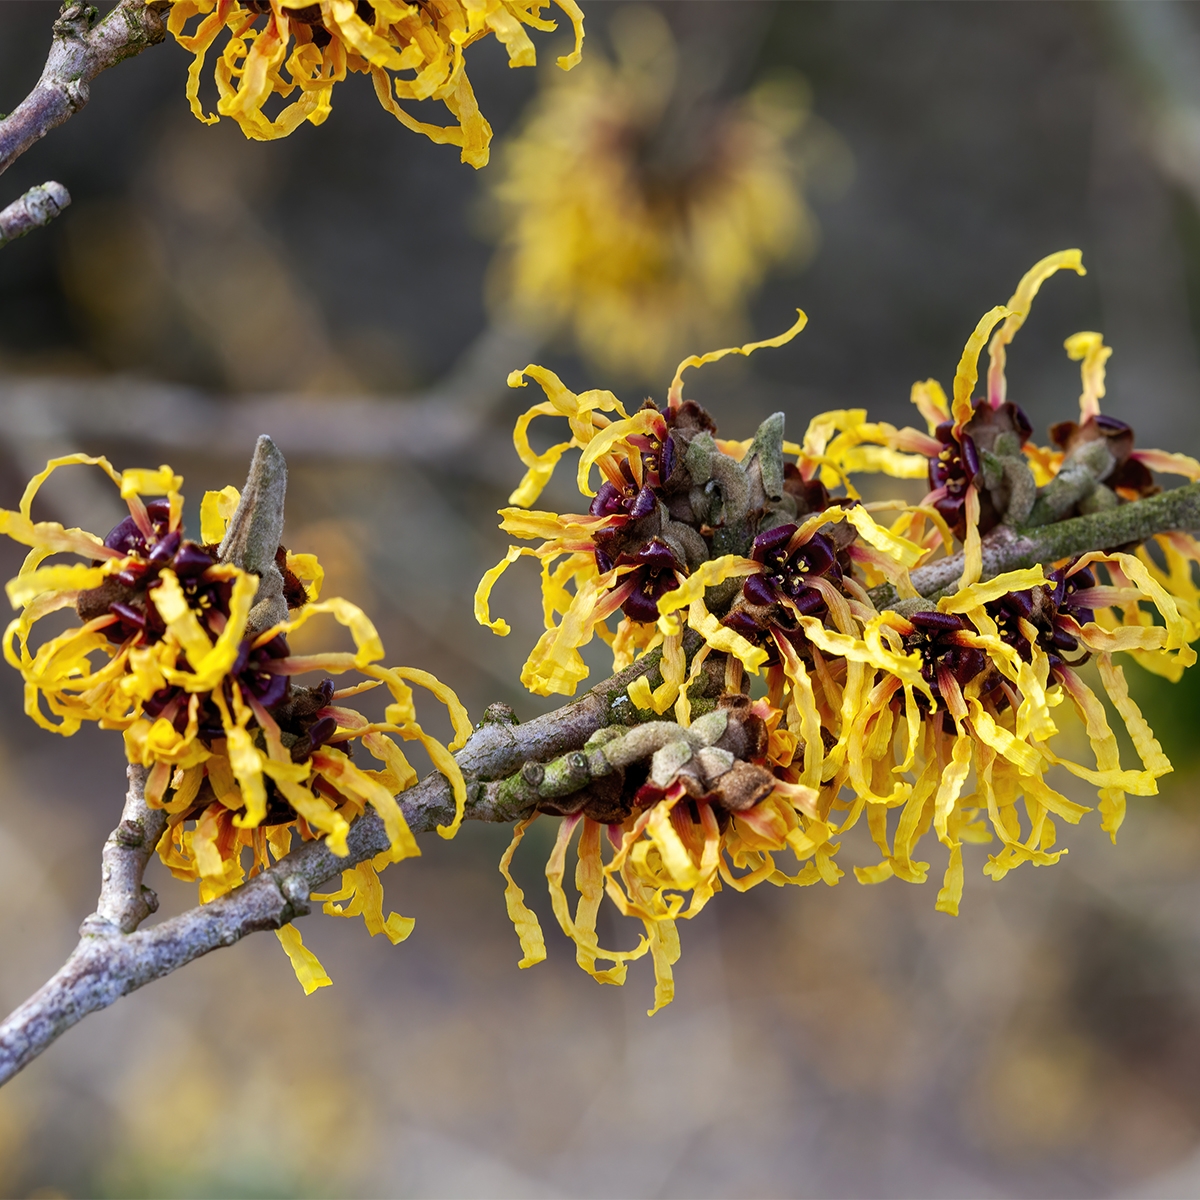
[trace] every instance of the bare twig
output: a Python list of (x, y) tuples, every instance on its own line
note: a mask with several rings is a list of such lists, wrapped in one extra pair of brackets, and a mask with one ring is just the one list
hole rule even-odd
[(40, 79), (31, 92), (11, 114), (0, 122), (0, 174), (51, 129), (59, 126), (88, 103), (91, 81), (102, 71), (163, 40), (166, 34), (165, 14), (170, 5), (164, 0), (122, 0), (97, 24), (98, 9), (82, 3), (66, 3), (54, 24), (51, 48)]
[(71, 197), (67, 189), (60, 183), (51, 181), (33, 188), (0, 212), (0, 246), (21, 237), (35, 229), (47, 225), (71, 203)]

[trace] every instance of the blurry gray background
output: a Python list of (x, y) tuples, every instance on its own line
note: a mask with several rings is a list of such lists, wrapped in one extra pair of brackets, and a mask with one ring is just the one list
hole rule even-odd
[[(1087, 817), (1059, 866), (985, 881), (976, 852), (960, 919), (934, 913), (935, 888), (888, 884), (724, 895), (684, 929), (676, 1004), (648, 1021), (649, 965), (636, 966), (625, 989), (596, 987), (552, 925), (541, 874), (551, 829), (534, 827), (516, 871), (546, 927), (550, 961), (522, 973), (495, 866), (506, 832), (473, 826), (384, 875), (389, 904), (418, 922), (403, 946), (372, 943), (359, 923), (313, 915), (300, 926), (336, 983), (305, 1000), (273, 938), (252, 937), (88, 1019), (0, 1093), (0, 1193), (18, 1196), (1200, 1196), (1200, 874), (1195, 681), (1166, 690), (1130, 666), (1136, 689), (1177, 768), (1158, 800), (1134, 800), (1115, 849)], [(274, 144), (249, 144), (229, 121), (207, 129), (190, 118), (182, 90), (188, 55), (169, 42), (98, 79), (89, 106), (0, 179), (4, 202), (51, 177), (68, 185), (75, 203), (54, 225), (0, 251), (0, 503), (13, 507), (30, 472), (64, 448), (108, 453), (119, 466), (169, 461), (186, 475), (192, 522), (203, 489), (241, 480), (254, 433), (275, 435), (292, 464), (287, 543), (324, 559), (330, 587), (372, 611), (393, 660), (428, 668), (455, 687), (474, 715), (499, 698), (527, 717), (549, 706), (517, 689), (518, 667), (536, 635), (535, 574), (514, 571), (493, 602), (515, 625), (503, 642), (472, 622), (474, 581), (505, 549), (493, 516), (520, 474), (508, 431), (533, 392), (505, 393), (504, 375), (534, 357), (575, 387), (612, 386), (636, 405), (646, 384), (598, 377), (569, 350), (485, 319), (482, 177), (382, 113), (362, 76), (337, 86), (331, 119)], [(967, 333), (1041, 255), (1079, 245), (1090, 273), (1049, 282), (1010, 355), (1010, 391), (1039, 429), (1073, 414), (1079, 375), (1060, 348), (1067, 334), (1097, 327), (1114, 347), (1105, 410), (1135, 423), (1141, 445), (1200, 452), (1200, 93), (1200, 9), (1187, 5), (710, 2), (662, 5), (679, 38), (726, 45), (735, 91), (785, 65), (808, 78), (816, 112), (850, 150), (854, 179), (835, 196), (813, 191), (821, 248), (805, 271), (774, 275), (752, 306), (755, 336), (777, 333), (802, 305), (811, 324), (791, 345), (696, 373), (691, 389), (737, 438), (781, 408), (795, 437), (820, 409), (859, 406), (903, 424), (913, 379), (950, 379)], [(14, 672), (0, 674), (0, 1003), (14, 1007), (62, 962), (97, 894), (99, 845), (120, 811), (121, 739), (88, 732), (64, 742), (26, 722)], [(12, 109), (41, 72), (55, 4), (0, 4), (0, 109)], [(470, 50), (470, 76), (500, 144), (538, 85), (488, 40)], [(104, 532), (115, 498), (81, 472), (47, 495), (55, 516)], [(614, 5), (586, 0), (588, 52), (602, 50)], [(151, 871), (168, 913), (194, 903), (193, 888)], [(14, 572), (21, 553), (3, 546), (0, 565)], [(546, 500), (570, 507), (566, 479)], [(538, 40), (545, 71), (554, 39)]]

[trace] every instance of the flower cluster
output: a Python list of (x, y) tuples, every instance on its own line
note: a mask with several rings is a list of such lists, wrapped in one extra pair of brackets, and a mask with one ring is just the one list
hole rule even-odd
[(676, 69), (676, 49), (664, 20), (652, 10), (634, 10), (614, 17), (618, 56), (614, 65), (595, 57), (568, 78), (548, 78), (523, 127), (501, 153), (501, 171), (490, 188), (503, 239), (489, 286), (496, 309), (545, 328), (566, 330), (587, 356), (607, 369), (650, 380), (679, 358), (685, 347), (745, 323), (745, 306), (772, 266), (806, 257), (814, 241), (815, 223), (804, 198), (805, 175), (825, 169), (816, 147), (827, 147), (823, 158), (833, 165), (832, 135), (818, 133), (801, 86), (777, 79), (766, 82), (738, 100), (716, 105), (683, 98), (675, 87), (686, 75)]
[[(630, 416), (609, 392), (572, 393), (551, 373), (532, 366), (509, 380), (537, 379), (548, 397), (518, 421), (515, 446), (529, 470), (501, 517), (503, 530), (541, 544), (513, 548), (479, 585), (476, 616), (501, 634), (509, 628), (489, 615), (489, 593), (504, 568), (526, 554), (541, 561), (545, 631), (526, 664), (522, 679), (533, 692), (572, 692), (588, 672), (578, 649), (596, 635), (611, 645), (616, 670), (657, 653), (657, 687), (646, 670), (628, 688), (628, 703), (585, 749), (587, 781), (540, 783), (528, 798), (535, 812), (564, 815), (548, 874), (556, 917), (578, 948), (578, 962), (601, 982), (622, 983), (627, 960), (650, 952), (657, 968), (656, 1009), (670, 999), (679, 919), (691, 918), (721, 887), (838, 882), (840, 838), (863, 820), (880, 856), (853, 869), (860, 883), (926, 880), (923, 845), (934, 838), (947, 856), (936, 908), (956, 914), (963, 889), (963, 843), (991, 843), (983, 872), (997, 880), (1021, 864), (1057, 861), (1057, 822), (1077, 823), (1089, 809), (1054, 788), (1046, 773), (1057, 766), (1097, 787), (1101, 826), (1115, 838), (1128, 795), (1150, 796), (1171, 766), (1128, 691), (1119, 652), (1172, 679), (1195, 660), (1200, 616), (1194, 573), (1200, 546), (1185, 532), (1164, 533), (1135, 548), (1106, 548), (984, 577), (983, 535), (1000, 523), (1022, 530), (1134, 501), (1155, 489), (1151, 469), (1200, 478), (1200, 464), (1183, 456), (1135, 450), (1129, 427), (1098, 413), (1108, 350), (1094, 333), (1068, 339), (1068, 352), (1084, 364), (1080, 420), (1052, 431), (1057, 450), (1031, 445), (1031, 424), (1006, 396), (1005, 353), (1043, 281), (1063, 266), (1083, 272), (1077, 250), (1039, 262), (1008, 303), (989, 312), (966, 343), (950, 402), (932, 380), (912, 391), (929, 433), (869, 422), (861, 410), (820, 414), (799, 445), (785, 442), (779, 413), (748, 442), (722, 442), (706, 412), (683, 397), (682, 372), (732, 351), (684, 360), (661, 409), (651, 402)], [(580, 449), (578, 487), (592, 499), (586, 515), (527, 511), (570, 446)], [(903, 479), (928, 478), (930, 491), (920, 502), (862, 503), (851, 476), (881, 471)], [(599, 950), (595, 913), (604, 893), (646, 930), (635, 950)], [(503, 862), (508, 904), (529, 965), (545, 954), (536, 920), (508, 873), (522, 827)], [(536, 455), (528, 444), (528, 425), (537, 414), (566, 416), (572, 438)], [(1063, 703), (1081, 719), (1095, 761), (1078, 762), (1058, 741)], [(572, 917), (562, 889), (565, 853), (578, 828), (577, 909)], [(976, 399), (977, 359), (993, 329), (987, 399)], [(1139, 763), (1123, 765), (1108, 705), (1128, 731)], [(924, 566), (950, 582), (919, 591)], [(789, 874), (776, 857), (786, 851), (798, 862)], [(605, 482), (591, 491), (593, 466)]]
[[(177, 878), (198, 881), (202, 903), (224, 894), (286, 854), (295, 839), (325, 838), (332, 853), (345, 857), (349, 824), (369, 807), (381, 815), (389, 835), (390, 850), (344, 873), (341, 891), (325, 897), (327, 912), (363, 916), (369, 930), (396, 942), (407, 936), (413, 923), (393, 913), (384, 919), (378, 869), (419, 852), (395, 797), (417, 779), (397, 740), (418, 740), (454, 786), (458, 815), (441, 833), (451, 837), (462, 817), (466, 789), (450, 750), (426, 733), (417, 721), (411, 684), (421, 685), (447, 706), (460, 746), (472, 728), (454, 693), (423, 670), (382, 666), (383, 646), (366, 614), (342, 598), (318, 599), (323, 573), (315, 557), (279, 548), (274, 560), (282, 595), (275, 609), (258, 596), (264, 582), (220, 553), (228, 524), (238, 519), (240, 495), (232, 486), (203, 497), (199, 543), (183, 537), (181, 479), (169, 468), (116, 472), (106, 460), (78, 454), (52, 460), (30, 483), (16, 511), (0, 510), (0, 532), (32, 548), (19, 574), (6, 585), (10, 601), (22, 610), (5, 631), (4, 656), (24, 676), (26, 713), (43, 728), (70, 737), (86, 722), (122, 731), (129, 761), (146, 768), (145, 801), (169, 814), (158, 855)], [(118, 487), (131, 513), (104, 538), (31, 518), (32, 505), (43, 482), (61, 466), (98, 465)], [(355, 651), (292, 655), (286, 637), (321, 613), (349, 629)], [(307, 992), (330, 981), (290, 924), (278, 933)], [(344, 703), (354, 694), (383, 685), (391, 695), (382, 721), (372, 721)], [(33, 646), (36, 625), (50, 615), (73, 607), (81, 623)], [(369, 770), (352, 760), (356, 743), (382, 765)], [(338, 689), (331, 677), (350, 671), (365, 677), (361, 683)], [(85, 563), (44, 565), (59, 553), (80, 556)], [(284, 617), (259, 627), (263, 610)], [(317, 683), (303, 686), (296, 678), (316, 673)]]
[[(533, 66), (537, 55), (526, 29), (553, 30), (557, 25), (541, 15), (547, 0), (422, 0), (414, 4), (390, 0), (174, 0), (167, 26), (181, 46), (196, 55), (188, 73), (187, 94), (194, 116), (208, 124), (229, 115), (250, 139), (270, 140), (287, 135), (305, 121), (319, 126), (330, 114), (333, 87), (351, 72), (370, 74), (379, 103), (401, 123), (439, 143), (460, 146), (462, 161), (479, 168), (488, 162), (491, 128), (479, 109), (465, 69), (465, 48), (491, 33), (506, 47), (511, 67)], [(214, 76), (219, 96), (216, 114), (205, 117), (199, 98), (200, 78), (206, 56), (224, 29), (230, 34), (216, 62)], [(439, 127), (416, 119), (400, 103), (440, 99), (457, 124)], [(557, 60), (565, 71), (580, 61), (584, 17), (575, 0), (554, 0), (573, 23), (575, 50)], [(272, 119), (263, 108), (276, 95), (287, 102)]]

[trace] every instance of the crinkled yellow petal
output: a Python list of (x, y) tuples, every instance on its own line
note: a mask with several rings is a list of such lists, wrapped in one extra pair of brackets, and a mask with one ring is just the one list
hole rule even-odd
[(1008, 303), (1009, 314), (1004, 324), (996, 333), (989, 348), (990, 360), (988, 379), (988, 393), (990, 401), (995, 408), (1007, 398), (1004, 374), (1006, 359), (1006, 348), (1027, 318), (1033, 301), (1044, 282), (1060, 269), (1074, 270), (1080, 275), (1087, 274), (1081, 263), (1081, 252), (1077, 249), (1071, 249), (1046, 256), (1025, 273)]
[(72, 592), (97, 587), (110, 575), (121, 567), (118, 559), (99, 567), (91, 567), (80, 564), (51, 566), (20, 574), (8, 582), (5, 589), (13, 608), (26, 606), (32, 599), (47, 592), (63, 590)]
[(1136, 450), (1129, 456), (1140, 462), (1152, 471), (1183, 476), (1195, 482), (1200, 480), (1200, 462), (1190, 456), (1184, 454), (1151, 449)]
[(120, 488), (121, 478), (104, 456), (94, 457), (79, 453), (51, 458), (44, 469), (33, 477), (25, 488), (19, 506), (19, 513), (28, 519), (31, 513), (32, 502), (45, 480), (61, 467), (73, 465), (96, 465)]
[(123, 500), (135, 496), (152, 495), (166, 495), (179, 492), (183, 484), (183, 477), (175, 474), (170, 466), (164, 465), (157, 469), (133, 468), (124, 470), (121, 474), (120, 490)]
[(1082, 816), (1091, 811), (1089, 807), (1071, 801), (1049, 787), (1040, 776), (1021, 776), (1020, 783), (1026, 795), (1027, 803), (1031, 800), (1041, 805), (1053, 814), (1074, 824), (1078, 823)]
[(912, 567), (927, 553), (923, 548), (910, 540), (897, 535), (875, 522), (866, 508), (860, 505), (846, 508), (836, 504), (823, 511), (808, 517), (799, 525), (790, 543), (793, 548), (805, 542), (825, 524), (842, 521), (852, 524), (862, 537), (877, 549), (893, 558), (902, 566)]
[(955, 740), (950, 761), (942, 775), (934, 800), (934, 824), (939, 840), (951, 847), (954, 843), (949, 832), (949, 819), (958, 800), (970, 769), (973, 755), (973, 741), (969, 735), (959, 734)]
[(303, 945), (301, 935), (294, 925), (289, 924), (275, 931), (277, 936), (292, 965), (294, 972), (306, 995), (310, 995), (319, 988), (332, 985), (332, 981), (315, 955)]
[(175, 572), (165, 569), (162, 573), (157, 587), (150, 592), (150, 597), (171, 634), (194, 666), (202, 663), (212, 651), (213, 644), (209, 635), (201, 625), (197, 616), (188, 604)]
[(220, 545), (238, 507), (241, 502), (241, 493), (231, 484), (229, 487), (222, 487), (220, 492), (205, 492), (204, 497), (200, 502), (200, 541), (209, 546)]
[(805, 666), (792, 645), (786, 638), (776, 636), (774, 640), (779, 651), (785, 672), (792, 685), (792, 698), (797, 707), (800, 718), (799, 731), (804, 741), (803, 760), (804, 765), (800, 783), (811, 788), (819, 787), (821, 779), (821, 771), (824, 754), (820, 715), (816, 706), (812, 683)]
[(499, 870), (506, 882), (505, 897), (507, 912), (517, 934), (524, 955), (517, 965), (523, 970), (542, 961), (547, 957), (543, 934), (536, 914), (525, 904), (523, 891), (511, 877), (511, 863), (516, 850), (523, 839), (526, 830), (535, 819), (536, 815), (516, 823), (512, 840), (500, 860)]
[(1079, 332), (1070, 337), (1063, 343), (1069, 357), (1074, 361), (1082, 360), (1081, 375), (1083, 389), (1080, 396), (1080, 423), (1100, 414), (1099, 400), (1105, 396), (1105, 365), (1113, 350), (1104, 345), (1102, 335), (1097, 332)]
[(0, 532), (18, 542), (49, 553), (66, 552), (93, 559), (113, 559), (121, 557), (120, 553), (104, 546), (101, 539), (81, 529), (67, 529), (57, 522), (33, 522), (24, 514), (7, 510), (0, 510)]
[(700, 879), (699, 873), (671, 820), (672, 802), (662, 800), (651, 808), (646, 834), (660, 853), (664, 866), (677, 886), (688, 889), (696, 887)]
[(277, 762), (268, 759), (262, 762), (263, 773), (271, 778), (277, 788), (288, 802), (313, 830), (327, 834), (326, 843), (331, 853), (343, 858), (348, 854), (347, 837), (350, 827), (345, 818), (331, 807), (329, 802), (323, 797), (316, 795), (303, 785), (303, 780), (308, 774), (307, 764), (294, 764), (302, 769), (298, 773), (288, 770), (293, 764)]
[(191, 670), (166, 667), (163, 673), (170, 682), (190, 692), (210, 691), (218, 687), (236, 660), (258, 584), (258, 578), (231, 565), (212, 570), (223, 570), (233, 581), (229, 614), (225, 627), (214, 643), (200, 624), (196, 614), (189, 606), (174, 572), (166, 568), (161, 571), (159, 585), (148, 593), (167, 626), (168, 631), (187, 655)]
[(1036, 486), (1040, 488), (1046, 486), (1056, 475), (1064, 457), (1063, 453), (1048, 447), (1041, 447), (1030, 441), (1022, 445), (1022, 452), (1033, 475)]
[(577, 861), (575, 882), (579, 897), (574, 922), (577, 964), (598, 982), (619, 985), (624, 983), (626, 972), (626, 963), (617, 961), (612, 968), (598, 969), (596, 963), (597, 955), (602, 957), (595, 928), (600, 904), (604, 895), (604, 875), (601, 851), (601, 825), (585, 818), (582, 823), (577, 849)]
[(925, 554), (924, 548), (905, 538), (897, 535), (875, 522), (868, 511), (861, 505), (840, 510), (844, 515), (843, 519), (855, 527), (863, 539), (878, 550), (892, 558), (901, 566), (908, 568), (915, 566)]
[(619, 443), (637, 435), (652, 432), (662, 427), (663, 419), (657, 409), (642, 409), (629, 418), (615, 421), (594, 436), (584, 448), (579, 462), (577, 483), (580, 493), (585, 496), (594, 496), (595, 492), (590, 488), (590, 477), (591, 469), (602, 455), (609, 453)]
[(393, 667), (380, 672), (379, 677), (389, 680), (400, 679), (415, 683), (427, 690), (446, 707), (454, 732), (454, 738), (447, 749), (454, 751), (462, 747), (475, 729), (467, 712), (454, 690), (427, 671), (411, 667)]
[(938, 610), (945, 613), (961, 614), (982, 606), (1012, 592), (1022, 591), (1047, 584), (1042, 566), (1038, 566), (1008, 572), (983, 582), (975, 582), (962, 587), (952, 595), (941, 598), (937, 603)]
[[(627, 962), (644, 956), (650, 949), (649, 939), (643, 935), (634, 951), (613, 951), (600, 949), (596, 943), (594, 933), (590, 936), (578, 928), (570, 913), (569, 906), (563, 886), (566, 850), (576, 826), (587, 818), (569, 817), (562, 820), (553, 850), (546, 866), (546, 873), (553, 910), (563, 932), (579, 946), (583, 945), (587, 952), (585, 958), (592, 963), (594, 977), (600, 982), (619, 985), (624, 983)], [(604, 970), (595, 970), (594, 963), (597, 958), (611, 961), (615, 966)], [(633, 834), (626, 832), (625, 840), (630, 840)], [(615, 863), (606, 870), (607, 876)]]
[(954, 378), (952, 390), (953, 399), (951, 409), (956, 437), (960, 433), (962, 426), (968, 422), (973, 414), (973, 396), (978, 377), (978, 359), (989, 334), (999, 322), (1015, 315), (1009, 307), (996, 306), (982, 317), (967, 341)]
[(324, 570), (315, 554), (305, 553), (295, 553), (288, 551), (286, 557), (286, 566), (304, 585), (308, 603), (318, 602), (325, 576)]
[(732, 578), (739, 578), (761, 573), (762, 564), (739, 555), (730, 554), (718, 557), (704, 562), (676, 588), (663, 594), (658, 601), (660, 617), (659, 627), (665, 635), (677, 631), (678, 621), (662, 621), (678, 610), (690, 606), (696, 599), (702, 599), (706, 590)]
[(871, 635), (868, 639), (866, 630), (862, 639), (852, 635), (826, 629), (817, 618), (800, 613), (793, 608), (793, 615), (801, 625), (809, 641), (823, 651), (853, 663), (869, 664), (889, 672), (911, 686), (927, 691), (928, 687), (920, 677), (921, 660), (918, 654), (906, 654), (889, 651), (876, 635), (883, 622), (883, 618), (876, 618), (866, 627)]
[(1102, 654), (1097, 657), (1097, 666), (1107, 693), (1124, 722), (1137, 752), (1146, 770), (1156, 776), (1171, 772), (1173, 767), (1130, 694), (1124, 673), (1120, 665), (1114, 663), (1110, 655)]
[(761, 341), (748, 343), (738, 347), (731, 347), (699, 355), (692, 355), (682, 361), (677, 369), (668, 393), (668, 402), (671, 407), (676, 407), (682, 402), (682, 377), (685, 370), (692, 367), (697, 367), (716, 361), (730, 354), (748, 355), (760, 348), (773, 348), (781, 346), (793, 339), (807, 325), (807, 315), (801, 310), (797, 309), (797, 320), (787, 331), (775, 337)]
[(938, 894), (935, 906), (937, 911), (957, 916), (962, 895), (964, 879), (961, 844), (956, 843), (951, 845), (948, 865), (943, 880), (943, 885)]
[(555, 693), (572, 695), (581, 680), (587, 677), (588, 669), (578, 649), (590, 642), (597, 626), (620, 602), (621, 591), (611, 589), (619, 575), (629, 572), (629, 566), (622, 566), (601, 576), (595, 575), (577, 580), (577, 590), (559, 624), (548, 628), (533, 649), (522, 670), (521, 681), (533, 694), (546, 695)]
[(372, 777), (354, 765), (343, 752), (327, 744), (314, 753), (311, 760), (315, 771), (330, 781), (337, 789), (373, 806), (383, 820), (394, 853), (407, 857), (418, 857), (420, 852), (401, 810), (393, 795)]
[(643, 710), (651, 709), (660, 716), (674, 705), (681, 694), (687, 668), (686, 660), (682, 646), (681, 632), (664, 637), (661, 665), (662, 683), (651, 692), (648, 679), (644, 674), (628, 687), (627, 693), (635, 706)]
[(983, 568), (981, 538), (979, 526), (980, 516), (980, 498), (976, 486), (972, 483), (967, 487), (965, 495), (965, 533), (963, 545), (963, 570), (957, 585), (960, 590), (977, 582), (981, 577)]
[(572, 446), (570, 442), (555, 444), (537, 458), (536, 463), (528, 468), (519, 485), (509, 496), (509, 503), (522, 507), (527, 507), (536, 501), (551, 479), (554, 470), (563, 453)]
[[(266, 630), (255, 639), (255, 647), (264, 645), (280, 633), (286, 634), (302, 627), (314, 616), (325, 614), (333, 615), (338, 622), (349, 630), (356, 647), (352, 665), (359, 670), (384, 658), (384, 648), (376, 628), (360, 607), (340, 597), (334, 597), (305, 605), (294, 618)], [(326, 656), (310, 656), (314, 659)], [(283, 664), (289, 660), (277, 660)]]
[[(342, 873), (342, 885), (338, 892), (311, 896), (314, 901), (323, 902), (323, 911), (328, 915), (347, 917), (361, 916), (371, 937), (383, 933), (393, 945), (405, 941), (415, 926), (415, 920), (393, 912), (385, 919), (383, 915), (383, 887), (373, 862), (365, 861)], [(349, 899), (351, 903), (344, 905), (335, 902)]]
[(1034, 747), (1016, 737), (992, 718), (975, 698), (968, 698), (967, 702), (970, 715), (970, 725), (978, 738), (1025, 774), (1030, 775), (1038, 774), (1041, 765), (1040, 756)]
[(556, 59), (556, 64), (565, 71), (571, 69), (581, 61), (582, 44), (584, 37), (584, 15), (576, 0), (555, 0), (556, 5), (567, 15), (573, 26), (575, 40), (573, 49), (569, 54), (560, 56)]
[(653, 1006), (646, 1013), (651, 1017), (674, 1000), (674, 987), (672, 967), (680, 956), (680, 943), (678, 933), (673, 921), (661, 921), (646, 925), (655, 974), (655, 990)]
[(950, 419), (950, 407), (945, 393), (940, 383), (933, 378), (914, 383), (911, 390), (911, 401), (926, 421), (929, 433), (933, 434), (939, 424)]
[(735, 631), (721, 624), (708, 610), (702, 598), (693, 599), (689, 609), (688, 625), (698, 633), (711, 648), (733, 655), (751, 674), (757, 674), (768, 656), (766, 649), (755, 646)]

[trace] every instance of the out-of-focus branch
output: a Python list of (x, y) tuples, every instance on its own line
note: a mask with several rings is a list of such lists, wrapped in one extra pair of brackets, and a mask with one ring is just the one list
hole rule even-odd
[(429, 389), (414, 395), (384, 398), (356, 395), (275, 394), (224, 400), (188, 387), (112, 377), (97, 379), (0, 376), (0, 429), (28, 465), (39, 470), (50, 452), (61, 453), (87, 438), (111, 438), (155, 448), (235, 456), (265, 428), (272, 430), (275, 442), (288, 457), (372, 461), (434, 460), (468, 444), (478, 434), (491, 410), (507, 396), (506, 377), (514, 364), (525, 364), (537, 353), (537, 339), (516, 328), (500, 325), (487, 327), (445, 377)]
[(1200, 207), (1200, 31), (1193, 6), (1169, 0), (1147, 5), (1133, 0), (1120, 0), (1097, 7), (1108, 28), (1110, 48), (1128, 77), (1139, 100), (1146, 146), (1162, 173), (1186, 193), (1194, 206)]
[(72, 202), (67, 189), (60, 183), (50, 181), (33, 188), (0, 212), (0, 247), (52, 221)]
[(164, 0), (122, 0), (98, 23), (98, 10), (94, 6), (72, 2), (66, 3), (54, 25), (50, 52), (38, 83), (17, 108), (0, 123), (0, 174), (50, 130), (65, 122), (89, 102), (91, 81), (101, 72), (163, 40), (166, 34), (165, 14), (170, 5)]

